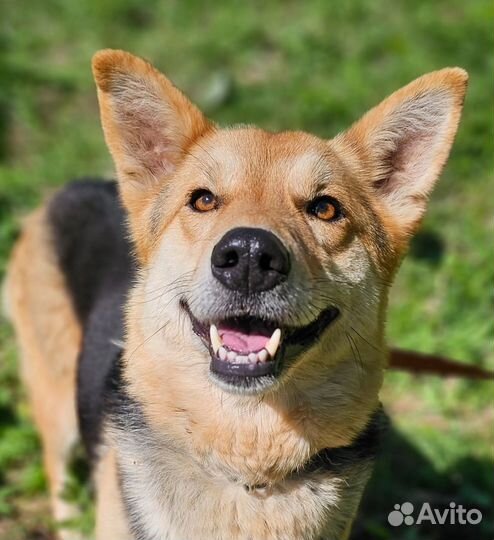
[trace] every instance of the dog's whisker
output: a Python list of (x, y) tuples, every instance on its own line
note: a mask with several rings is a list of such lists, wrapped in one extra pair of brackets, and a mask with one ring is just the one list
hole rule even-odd
[(384, 352), (383, 349), (378, 347), (373, 343), (366, 338), (352, 326), (350, 326), (350, 330), (354, 332), (361, 339), (368, 345), (377, 352), (382, 354)]
[(130, 362), (133, 358), (136, 352), (139, 350), (147, 343), (157, 334), (162, 331), (168, 326), (169, 322), (170, 321), (167, 321), (142, 342), (131, 352), (129, 356), (126, 357), (127, 362)]
[(350, 346), (354, 360), (359, 368), (359, 372), (361, 376), (364, 372), (364, 367), (360, 352), (357, 345), (351, 335), (347, 332), (346, 331), (346, 336)]
[(192, 269), (191, 271), (185, 272), (170, 282), (166, 283), (155, 289), (150, 291), (146, 290), (142, 291), (139, 290), (137, 294), (141, 294), (146, 295), (153, 294), (159, 292), (165, 288), (165, 289), (172, 286), (178, 282), (185, 281), (190, 281), (192, 275), (193, 275), (194, 271)]

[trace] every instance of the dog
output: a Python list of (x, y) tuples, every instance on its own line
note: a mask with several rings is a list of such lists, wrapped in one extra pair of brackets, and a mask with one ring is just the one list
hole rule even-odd
[[(386, 98), (345, 131), (329, 141), (304, 132), (273, 133), (245, 124), (222, 129), (209, 120), (163, 75), (145, 61), (121, 50), (102, 50), (92, 59), (105, 139), (116, 166), (118, 184), (87, 179), (69, 185), (28, 218), (9, 265), (6, 292), (10, 313), (20, 345), (22, 372), (41, 437), (54, 514), (59, 522), (72, 518), (74, 510), (62, 497), (70, 451), (81, 436), (91, 461), (96, 492), (96, 539), (101, 540), (237, 540), (252, 539), (341, 540), (348, 539), (364, 488), (371, 473), (385, 419), (378, 397), (388, 359), (384, 333), (388, 294), (393, 277), (424, 214), (429, 195), (447, 159), (458, 126), (467, 85), (466, 71), (449, 67), (423, 76)], [(73, 538), (71, 530), (61, 528), (62, 538)]]

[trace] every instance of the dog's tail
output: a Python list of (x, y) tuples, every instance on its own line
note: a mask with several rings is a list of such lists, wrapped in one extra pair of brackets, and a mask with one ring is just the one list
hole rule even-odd
[(417, 374), (429, 374), (438, 375), (444, 377), (458, 377), (472, 379), (494, 380), (494, 372), (476, 366), (463, 363), (438, 356), (425, 354), (398, 349), (391, 349), (389, 368), (397, 370), (401, 370)]

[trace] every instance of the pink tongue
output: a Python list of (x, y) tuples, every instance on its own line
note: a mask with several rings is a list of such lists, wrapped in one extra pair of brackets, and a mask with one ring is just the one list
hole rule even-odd
[(269, 337), (257, 334), (245, 334), (239, 331), (222, 329), (220, 327), (219, 333), (224, 345), (228, 347), (228, 348), (237, 352), (245, 353), (261, 351), (269, 341)]

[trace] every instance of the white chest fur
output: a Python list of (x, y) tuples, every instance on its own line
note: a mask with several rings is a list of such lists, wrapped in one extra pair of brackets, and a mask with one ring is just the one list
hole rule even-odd
[(371, 463), (367, 460), (351, 464), (340, 471), (320, 470), (308, 472), (302, 471), (271, 487), (249, 490), (244, 486), (210, 474), (189, 458), (174, 451), (154, 450), (148, 446), (145, 452), (132, 453), (128, 440), (120, 452), (119, 461), (123, 494), (134, 533), (139, 540), (299, 540), (340, 539), (355, 513), (364, 487), (371, 470)]

